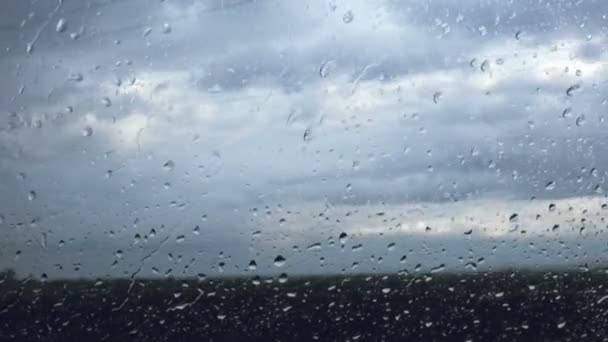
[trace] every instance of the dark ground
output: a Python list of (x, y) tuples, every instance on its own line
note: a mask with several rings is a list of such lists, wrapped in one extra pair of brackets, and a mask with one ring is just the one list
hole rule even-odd
[(0, 341), (352, 341), (585, 341), (608, 340), (608, 305), (607, 274), (603, 272), (522, 272), (404, 276), (390, 275), (295, 278), (283, 279), (210, 279), (118, 280), (48, 281), (20, 280), (5, 271), (0, 286)]

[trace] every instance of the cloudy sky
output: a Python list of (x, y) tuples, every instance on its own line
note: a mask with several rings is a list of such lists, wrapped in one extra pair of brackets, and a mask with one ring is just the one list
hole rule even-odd
[(604, 0), (554, 1), (450, 0), (400, 1), (158, 0), (34, 1), (8, 0), (0, 14), (0, 104), (0, 268), (14, 268), (19, 276), (82, 277), (280, 274), (491, 270), (509, 267), (596, 267), (604, 265), (607, 246), (604, 205), (608, 167), (607, 113), (608, 5)]

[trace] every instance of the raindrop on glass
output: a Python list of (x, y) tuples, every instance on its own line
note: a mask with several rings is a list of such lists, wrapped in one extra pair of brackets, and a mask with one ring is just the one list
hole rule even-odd
[(343, 22), (347, 24), (352, 22), (354, 18), (354, 15), (352, 11), (350, 10), (346, 12), (345, 12), (342, 18)]
[(286, 260), (283, 256), (279, 255), (275, 257), (274, 261), (274, 265), (277, 267), (281, 267), (285, 265), (286, 261)]

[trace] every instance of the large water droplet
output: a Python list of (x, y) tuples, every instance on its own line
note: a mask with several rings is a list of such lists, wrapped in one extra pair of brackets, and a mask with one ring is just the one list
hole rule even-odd
[(274, 265), (277, 267), (281, 267), (285, 265), (286, 261), (286, 260), (283, 256), (279, 255), (275, 257), (274, 261)]

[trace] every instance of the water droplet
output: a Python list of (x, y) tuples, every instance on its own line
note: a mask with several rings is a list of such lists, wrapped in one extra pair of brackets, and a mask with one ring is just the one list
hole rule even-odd
[(569, 108), (564, 109), (562, 113), (562, 117), (565, 118), (566, 118), (570, 117), (572, 112), (572, 108), (568, 107)]
[(582, 114), (576, 118), (575, 122), (576, 126), (580, 127), (584, 125), (586, 121), (585, 115), (583, 114)]
[(392, 243), (389, 243), (387, 247), (388, 251), (392, 251), (395, 247), (396, 244), (394, 242), (390, 242)]
[(565, 320), (564, 322), (561, 322), (557, 324), (557, 328), (560, 329), (562, 329), (566, 324)]
[(179, 243), (183, 243), (185, 239), (185, 236), (184, 235), (180, 235), (176, 237), (176, 242)]
[(165, 34), (167, 34), (171, 33), (172, 29), (169, 23), (164, 23), (162, 28), (162, 32)]
[(321, 78), (326, 78), (329, 74), (332, 68), (335, 64), (336, 63), (332, 60), (329, 60), (322, 63), (319, 69), (319, 74)]
[(515, 35), (516, 40), (520, 40), (523, 33), (522, 31), (517, 31)]
[(554, 203), (550, 203), (548, 209), (550, 212), (554, 212), (556, 208), (556, 205)]
[(28, 43), (26, 46), (26, 52), (27, 54), (31, 54), (32, 53), (34, 48), (33, 43)]
[(389, 288), (384, 288), (381, 290), (383, 294), (387, 294), (391, 292), (391, 289)]
[(275, 257), (274, 261), (274, 265), (277, 267), (281, 267), (285, 265), (286, 261), (286, 260), (283, 256), (279, 255)]
[(472, 147), (470, 153), (472, 157), (480, 156), (479, 155), (479, 151), (476, 147)]
[(105, 174), (106, 179), (110, 179), (112, 177), (113, 173), (113, 171), (111, 170), (107, 170)]
[(152, 28), (148, 27), (144, 29), (143, 34), (144, 37), (149, 35), (152, 31)]
[(193, 229), (193, 234), (198, 235), (200, 234), (200, 228), (197, 224)]
[(112, 104), (111, 100), (107, 97), (103, 97), (102, 100), (102, 104), (106, 107), (110, 107)]
[(288, 281), (288, 277), (287, 274), (284, 273), (280, 274), (280, 275), (278, 279), (279, 283), (281, 283), (282, 284), (287, 282)]
[(550, 191), (555, 189), (556, 183), (555, 181), (552, 181), (548, 182), (545, 186), (545, 190)]
[(307, 250), (321, 250), (321, 244), (317, 242), (312, 244), (307, 247)]
[(339, 235), (340, 244), (341, 243), (343, 245), (347, 242), (348, 238), (348, 237), (347, 233), (343, 232)]
[(249, 270), (252, 270), (253, 271), (257, 269), (257, 262), (256, 264), (255, 260), (251, 260), (248, 265)]
[(43, 249), (46, 249), (47, 247), (47, 240), (48, 242), (47, 234), (46, 232), (42, 232), (40, 238), (40, 244)]
[(68, 80), (70, 81), (77, 82), (81, 82), (83, 80), (83, 76), (82, 74), (77, 72), (78, 73), (72, 73), (68, 76)]
[(33, 191), (29, 191), (28, 196), (28, 200), (32, 201), (36, 199), (37, 198), (37, 194), (36, 192), (32, 190)]
[(490, 67), (490, 63), (487, 59), (483, 61), (480, 67), (480, 69), (482, 72), (486, 72)]
[(342, 18), (343, 22), (347, 24), (352, 22), (354, 19), (354, 15), (352, 11), (351, 10), (347, 10), (349, 11), (345, 12)]
[(310, 127), (304, 131), (303, 138), (303, 140), (307, 142), (312, 140), (312, 131)]
[(440, 265), (431, 269), (431, 273), (435, 273), (440, 272), (444, 270), (445, 270), (445, 265), (443, 264)]
[(579, 84), (575, 84), (571, 86), (566, 90), (567, 97), (568, 96), (572, 96), (577, 92), (580, 90), (581, 86)]
[(57, 23), (56, 26), (56, 32), (61, 33), (65, 32), (65, 31), (67, 28), (67, 23), (65, 19), (64, 18), (60, 18)]
[(518, 221), (518, 215), (517, 213), (513, 213), (509, 218), (509, 222), (514, 223)]
[(91, 127), (87, 126), (82, 131), (82, 136), (87, 137), (92, 136), (93, 134), (93, 129)]
[(440, 101), (442, 94), (442, 92), (435, 92), (433, 95), (433, 101), (436, 105)]
[(175, 164), (172, 160), (168, 160), (164, 165), (163, 163), (163, 169), (166, 171), (170, 171), (174, 169), (175, 165)]

